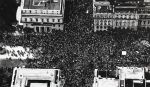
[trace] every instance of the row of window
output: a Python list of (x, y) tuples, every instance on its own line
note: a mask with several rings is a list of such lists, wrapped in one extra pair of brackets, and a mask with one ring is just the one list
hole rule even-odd
[(98, 14), (94, 16), (97, 18), (113, 18), (113, 15), (111, 14)]
[(96, 13), (105, 13), (110, 12), (111, 14), (112, 10), (112, 9), (110, 5), (106, 6), (95, 6), (96, 10)]
[(138, 19), (138, 15), (136, 14), (96, 14), (95, 17), (98, 18), (112, 18), (125, 19)]
[(22, 13), (25, 14), (60, 14), (60, 11), (56, 10), (58, 11), (50, 10), (37, 10), (33, 9), (35, 10), (22, 10)]
[(116, 18), (129, 19), (137, 19), (138, 17), (138, 15), (134, 14), (130, 14), (124, 15), (116, 14), (115, 13), (114, 18)]
[(111, 28), (115, 29), (117, 28), (126, 29), (137, 30), (137, 27), (135, 26), (112, 26), (114, 27), (106, 26), (94, 26), (94, 32), (99, 31), (108, 31), (108, 29), (113, 29)]
[(150, 25), (150, 20), (141, 20), (143, 21), (139, 21), (139, 25)]
[(150, 11), (150, 9), (145, 9), (147, 8), (143, 9), (138, 9), (138, 13), (149, 13)]
[[(101, 30), (105, 30), (111, 28), (109, 27), (117, 28), (118, 27), (127, 29), (128, 28), (137, 28), (137, 25), (129, 25), (116, 23), (116, 26), (109, 26), (99, 25), (95, 25), (95, 29)], [(144, 24), (143, 26), (141, 25), (139, 26), (143, 27), (147, 28), (145, 27), (150, 27), (149, 25), (145, 26)]]
[(51, 23), (49, 22), (56, 23), (62, 23), (62, 19), (58, 19), (54, 18), (56, 19), (46, 18), (28, 18), (22, 17), (22, 20), (20, 21), (25, 22), (46, 22)]
[(107, 26), (94, 26), (94, 30), (95, 32), (98, 31), (106, 31), (110, 28)]
[(139, 15), (139, 19), (150, 19), (150, 15)]
[(49, 0), (51, 1), (45, 0), (33, 0), (33, 6), (45, 6), (45, 4), (50, 3), (58, 3), (60, 1), (58, 0)]
[[(139, 8), (133, 10), (129, 11), (131, 10), (126, 11), (126, 13), (138, 13), (136, 12), (141, 13), (145, 13), (150, 12), (150, 11), (149, 7), (148, 9), (144, 8), (146, 9), (137, 9)], [(118, 9), (113, 9), (116, 11), (114, 12), (121, 13), (123, 12), (116, 10)], [(104, 12), (100, 10), (98, 10), (98, 11), (95, 12), (99, 13), (99, 11), (101, 12), (100, 13)], [(105, 8), (106, 12), (108, 11), (106, 10)], [(123, 9), (122, 11), (124, 12)]]
[(100, 25), (106, 25), (111, 26), (113, 22), (111, 21), (113, 20), (95, 20), (95, 23), (93, 24)]
[(36, 27), (34, 31), (37, 32), (51, 32), (52, 30), (52, 28), (50, 27)]
[(138, 26), (138, 23), (134, 22), (116, 22), (114, 26)]
[(134, 26), (112, 26), (114, 27), (106, 26), (94, 26), (94, 31), (97, 31), (102, 30), (100, 31), (106, 30), (106, 31), (111, 28), (118, 28), (121, 27), (119, 28), (129, 29), (127, 28), (133, 29), (138, 27)]
[(63, 27), (61, 25), (55, 26), (57, 25), (52, 25), (51, 27), (45, 26), (47, 27), (41, 26), (37, 26), (34, 28), (34, 32), (38, 32), (40, 33), (47, 32), (51, 32), (53, 30), (51, 29), (63, 30)]
[(108, 29), (110, 27), (106, 26), (96, 26), (97, 29), (100, 29), (98, 28), (103, 29)]
[(126, 27), (134, 26), (138, 26), (138, 21), (131, 20), (127, 21), (129, 20), (122, 20), (124, 21), (118, 20), (113, 22), (115, 23), (113, 24), (116, 24), (113, 26), (128, 26)]
[[(140, 13), (138, 14), (143, 13), (150, 13), (150, 10), (146, 10), (142, 11), (130, 11), (125, 13)], [(96, 11), (96, 13), (113, 13), (113, 11), (106, 10), (104, 11), (98, 10), (100, 11)], [(123, 12), (119, 11), (115, 11), (115, 13), (124, 13), (124, 10)]]
[(139, 21), (131, 20), (94, 20), (94, 24), (97, 25), (111, 26), (113, 26), (115, 23), (115, 25), (119, 25), (132, 26), (137, 26), (138, 22)]
[(63, 28), (63, 24), (44, 24), (43, 26), (39, 25), (34, 26), (36, 25), (29, 23), (24, 23), (24, 25), (22, 26), (32, 28), (38, 27), (42, 28), (40, 27), (45, 27), (58, 28)]

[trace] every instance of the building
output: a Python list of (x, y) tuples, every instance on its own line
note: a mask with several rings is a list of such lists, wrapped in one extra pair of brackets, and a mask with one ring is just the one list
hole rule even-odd
[(32, 29), (34, 29), (35, 32), (49, 32), (53, 29), (59, 30), (63, 30), (64, 25), (63, 22), (65, 5), (65, 0), (21, 0), (21, 4), (18, 8), (17, 13), (17, 19), (19, 23), (20, 26), (21, 24), (24, 28), (26, 27)]
[(41, 69), (25, 68), (14, 68), (13, 73), (11, 84), (11, 87), (63, 87), (63, 86), (65, 82), (66, 81), (59, 76), (61, 76), (60, 73), (61, 72), (60, 69)]
[(106, 31), (111, 27), (113, 26), (113, 7), (110, 3), (109, 1), (103, 1), (97, 0), (93, 0), (93, 11), (94, 25), (94, 31)]
[(115, 0), (113, 3), (108, 1), (109, 0), (93, 0), (93, 9), (94, 27), (94, 31), (102, 31), (110, 29), (125, 29), (136, 30), (140, 28), (141, 29), (146, 29), (150, 28), (150, 1), (148, 0)]
[(126, 29), (130, 29), (134, 30), (132, 29), (136, 30), (138, 25), (138, 17), (139, 19), (137, 12), (138, 1), (131, 1), (127, 0), (129, 1), (122, 1), (124, 2), (120, 1), (117, 1), (114, 8), (115, 9), (114, 14), (114, 22), (113, 26), (114, 30), (116, 28)]
[(143, 67), (117, 67), (116, 73), (117, 71), (116, 75), (120, 76), (119, 77), (119, 87), (146, 87), (145, 84), (146, 79), (145, 78), (145, 68)]
[(139, 7), (138, 11), (139, 17), (139, 23), (138, 24), (141, 29), (145, 29), (146, 27), (146, 29), (150, 28), (150, 1), (148, 0), (144, 0), (143, 4)]
[(94, 74), (94, 80), (93, 87), (149, 87), (150, 85), (150, 72), (148, 68), (149, 67), (117, 67), (115, 71), (114, 75), (110, 76), (112, 75), (108, 74), (108, 72), (113, 72), (111, 71), (101, 71), (97, 69), (95, 69)]

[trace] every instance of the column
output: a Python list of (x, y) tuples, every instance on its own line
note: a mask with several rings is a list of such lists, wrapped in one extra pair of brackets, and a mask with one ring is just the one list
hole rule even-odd
[(119, 78), (119, 87), (125, 87), (125, 75), (124, 70), (120, 70), (119, 73), (120, 71), (119, 75), (120, 73)]
[(41, 33), (41, 27), (39, 27), (39, 33)]
[(36, 30), (36, 25), (34, 28), (34, 32), (38, 32)]
[(148, 21), (147, 19), (145, 23), (147, 29), (148, 26)]
[(47, 27), (44, 27), (44, 32), (47, 32)]

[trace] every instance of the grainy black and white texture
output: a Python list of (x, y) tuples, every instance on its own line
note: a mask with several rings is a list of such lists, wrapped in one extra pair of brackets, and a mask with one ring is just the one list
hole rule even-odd
[[(66, 1), (65, 18), (65, 27), (64, 31), (58, 31), (54, 30), (53, 33), (40, 35), (26, 34), (23, 36), (11, 36), (8, 32), (12, 33), (15, 29), (12, 24), (16, 22), (15, 14), (17, 9), (18, 5), (15, 0), (0, 0), (0, 42), (6, 45), (13, 46), (18, 46), (29, 47), (32, 49), (37, 49), (42, 46), (42, 52), (36, 53), (37, 59), (15, 60), (8, 59), (0, 61), (0, 87), (10, 87), (12, 72), (14, 66), (24, 65), (29, 68), (58, 68), (62, 70), (62, 74), (66, 79), (65, 87), (92, 87), (94, 71), (95, 67), (96, 68), (104, 70), (114, 70), (118, 66), (150, 66), (150, 48), (141, 43), (142, 40), (150, 41), (149, 30), (139, 30), (135, 31), (127, 30), (123, 30), (119, 29), (111, 31), (103, 31), (93, 32), (92, 4), (92, 0), (86, 0)], [(125, 51), (123, 50), (127, 51), (127, 56), (122, 56), (120, 51)], [(89, 9), (89, 13), (85, 12)]]

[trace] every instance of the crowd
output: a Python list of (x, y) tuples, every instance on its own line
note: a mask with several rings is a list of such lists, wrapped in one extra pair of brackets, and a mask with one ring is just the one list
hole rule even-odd
[[(93, 30), (92, 25), (93, 21), (92, 16), (92, 0), (79, 0), (72, 2), (68, 2), (67, 6), (70, 7), (70, 12), (67, 12), (69, 16), (66, 20), (65, 27), (65, 32), (63, 31), (55, 31), (55, 30), (50, 34), (37, 35), (33, 34), (26, 34), (22, 36), (19, 36), (3, 35), (3, 39), (2, 41), (5, 45), (14, 46), (20, 46), (27, 47), (34, 51), (35, 57), (35, 59), (27, 59), (27, 63), (26, 67), (33, 68), (58, 68), (62, 70), (62, 75), (64, 75), (66, 79), (66, 82), (65, 87), (91, 87), (93, 81), (94, 69), (97, 68), (103, 70), (112, 70), (116, 69), (116, 66), (148, 66), (150, 61), (149, 60), (149, 47), (148, 47), (140, 43), (143, 39), (149, 42), (149, 37), (147, 32), (133, 32), (125, 30), (124, 31), (116, 30), (108, 32), (99, 32), (95, 33), (91, 31)], [(124, 56), (120, 54), (123, 51), (127, 51), (127, 55)], [(6, 84), (4, 81), (0, 81), (3, 85)]]
[[(66, 78), (66, 83), (65, 87), (82, 87), (86, 85), (90, 85), (88, 83), (92, 84), (93, 78), (93, 72), (95, 68), (98, 68), (102, 70), (113, 70), (118, 66), (148, 66), (149, 64), (149, 51), (149, 47), (145, 46), (140, 39), (132, 38), (133, 39), (134, 40), (130, 40), (131, 38), (127, 37), (121, 40), (116, 40), (121, 37), (114, 37), (114, 35), (100, 33), (94, 33), (86, 34), (78, 36), (72, 35), (68, 33), (65, 33), (61, 31), (56, 31), (51, 34), (44, 35), (40, 36), (34, 35), (27, 35), (19, 37), (24, 39), (18, 39), (18, 37), (10, 37), (4, 40), (5, 44), (14, 46), (12, 45), (27, 47), (33, 49), (36, 55), (36, 59), (27, 59), (27, 63), (26, 67), (35, 68), (59, 68), (64, 71), (62, 73)], [(121, 56), (121, 51), (127, 51), (127, 55), (123, 56), (122, 54)]]
[(13, 69), (14, 68), (0, 68), (0, 78), (1, 76), (0, 82), (0, 86), (3, 87), (10, 87), (12, 75), (13, 71), (12, 73)]

